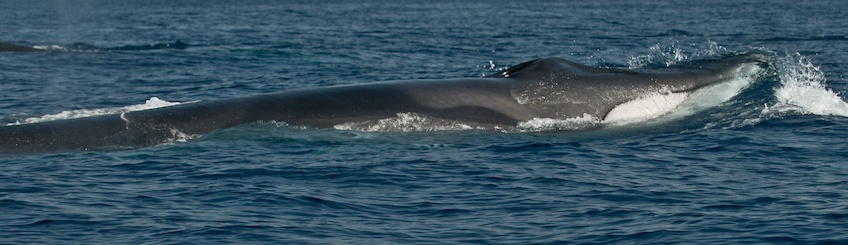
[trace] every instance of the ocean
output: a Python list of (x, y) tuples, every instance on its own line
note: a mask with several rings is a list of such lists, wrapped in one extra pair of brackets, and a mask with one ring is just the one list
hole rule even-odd
[(304, 1), (111, 1), (3, 1), (0, 5), (0, 41), (41, 49), (46, 52), (0, 52), (0, 123), (11, 125), (146, 109), (174, 104), (225, 99), (279, 91), (394, 80), (481, 77), (532, 59), (558, 57), (591, 66), (637, 69), (745, 53), (767, 54), (778, 74), (749, 80), (727, 98), (711, 104), (698, 101), (646, 121), (619, 124), (587, 119), (597, 128), (575, 129), (568, 126), (576, 120), (535, 120), (514, 129), (494, 130), (421, 127), (407, 120), (404, 130), (313, 128), (279, 122), (260, 122), (219, 130), (193, 139), (122, 151), (86, 151), (0, 156), (0, 244), (848, 244), (848, 79), (848, 27), (844, 24), (848, 6), (841, 1), (607, 1), (328, 0)]

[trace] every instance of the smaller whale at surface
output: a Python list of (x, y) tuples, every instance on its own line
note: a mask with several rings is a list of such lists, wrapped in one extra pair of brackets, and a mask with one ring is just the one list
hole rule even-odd
[(752, 66), (774, 69), (767, 56), (756, 54), (743, 54), (712, 60), (694, 61), (666, 67), (646, 69), (622, 69), (593, 67), (558, 58), (548, 58), (528, 61), (487, 77), (477, 78), (410, 80), (339, 86), (320, 87), (257, 95), (248, 97), (190, 103), (141, 111), (0, 127), (0, 153), (13, 154), (22, 153), (90, 150), (111, 150), (150, 146), (170, 142), (182, 135), (198, 136), (219, 129), (260, 121), (278, 121), (290, 124), (330, 129), (341, 124), (383, 120), (407, 113), (440, 120), (460, 123), (477, 128), (509, 128), (536, 118), (567, 119), (588, 115), (595, 118), (603, 119), (618, 106), (651, 94), (687, 93), (727, 82), (743, 68)]
[(23, 46), (4, 42), (0, 42), (0, 52), (36, 52), (43, 51), (45, 50), (38, 49), (31, 47)]

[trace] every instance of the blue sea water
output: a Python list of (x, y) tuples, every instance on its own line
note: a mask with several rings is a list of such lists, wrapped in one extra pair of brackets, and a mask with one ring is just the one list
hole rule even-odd
[(263, 122), (220, 130), (193, 140), (145, 148), (110, 152), (72, 152), (0, 157), (0, 244), (83, 244), (106, 243), (131, 244), (284, 243), (317, 244), (525, 244), (529, 243), (664, 244), (848, 244), (848, 106), (845, 102), (848, 40), (845, 18), (848, 6), (840, 1), (446, 1), (291, 1), (3, 1), (0, 5), (0, 41), (50, 50), (36, 53), (0, 53), (0, 120), (3, 124), (74, 117), (160, 103), (222, 99), (292, 89), (404, 79), (479, 77), (534, 58), (560, 57), (593, 66), (628, 68), (654, 66), (736, 53), (764, 53), (772, 57), (779, 74), (755, 81), (728, 101), (673, 120), (588, 130), (557, 130), (556, 122), (540, 130), (465, 130), (386, 132), (306, 128), (281, 122)]

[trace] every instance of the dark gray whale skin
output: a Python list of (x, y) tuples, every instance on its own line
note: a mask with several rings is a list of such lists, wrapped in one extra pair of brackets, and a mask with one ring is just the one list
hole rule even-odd
[(36, 52), (43, 51), (45, 50), (36, 49), (32, 47), (23, 46), (4, 42), (0, 42), (0, 52)]
[(479, 78), (398, 81), (355, 85), (320, 87), (229, 99), (182, 104), (174, 106), (115, 114), (0, 127), (0, 154), (18, 154), (43, 152), (127, 149), (155, 145), (173, 141), (178, 135), (202, 135), (215, 130), (258, 121), (281, 121), (289, 124), (323, 128), (350, 122), (361, 122), (396, 117), (398, 113), (413, 113), (423, 116), (459, 122), (479, 127), (514, 127), (519, 122), (539, 118), (571, 118), (588, 114), (602, 119), (616, 105), (644, 96), (646, 93), (691, 91), (726, 80), (745, 65), (754, 64), (763, 67), (771, 66), (764, 55), (749, 54), (733, 56), (717, 60), (699, 61), (661, 68), (638, 70), (590, 67), (558, 58), (548, 58), (529, 61), (493, 75)]

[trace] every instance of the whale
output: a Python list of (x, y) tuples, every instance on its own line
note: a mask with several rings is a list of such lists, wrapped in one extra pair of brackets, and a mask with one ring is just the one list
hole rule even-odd
[(306, 88), (237, 98), (203, 101), (145, 110), (0, 127), (0, 154), (96, 150), (101, 151), (129, 149), (169, 143), (182, 136), (200, 136), (216, 130), (259, 121), (271, 121), (316, 128), (330, 128), (345, 123), (366, 122), (396, 117), (401, 113), (413, 113), (420, 116), (461, 123), (482, 129), (515, 127), (517, 123), (537, 118), (567, 119), (587, 115), (602, 119), (617, 106), (655, 93), (684, 93), (694, 91), (727, 81), (746, 66), (768, 67), (772, 65), (767, 56), (758, 54), (742, 54), (713, 59), (687, 62), (663, 67), (636, 69), (587, 66), (561, 58), (547, 58), (531, 60), (487, 76), (474, 78), (410, 80)]
[(35, 52), (44, 51), (36, 48), (19, 45), (4, 42), (0, 42), (0, 52)]

